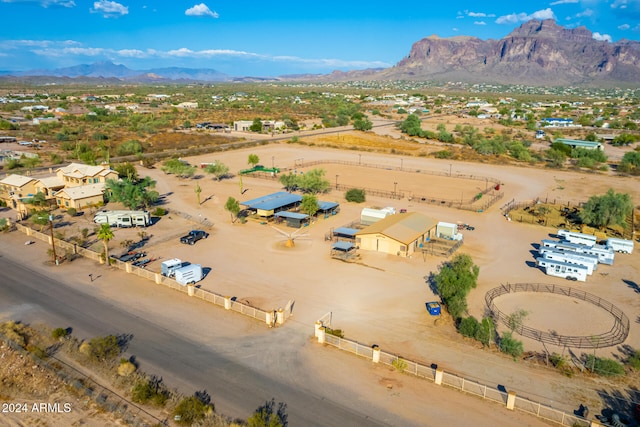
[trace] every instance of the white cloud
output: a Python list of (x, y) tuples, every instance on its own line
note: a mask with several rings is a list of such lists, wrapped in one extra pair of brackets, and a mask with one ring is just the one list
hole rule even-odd
[(617, 8), (623, 9), (627, 8), (628, 2), (628, 0), (615, 0), (611, 5), (610, 7), (613, 9), (619, 9)]
[[(77, 42), (65, 45), (68, 42), (34, 41), (21, 41), (23, 50), (29, 43), (32, 48), (30, 52), (37, 55), (52, 58), (67, 58), (71, 56), (98, 58), (105, 57), (111, 60), (126, 59), (174, 59), (178, 58), (185, 59), (210, 59), (218, 57), (227, 57), (268, 62), (299, 64), (316, 67), (331, 67), (338, 68), (342, 67), (359, 68), (385, 68), (394, 65), (380, 61), (366, 61), (325, 58), (304, 58), (293, 56), (280, 56), (266, 55), (252, 52), (223, 49), (193, 50), (188, 48), (182, 48), (164, 51), (152, 49), (143, 50), (135, 49), (124, 49), (118, 50), (106, 48), (76, 46)], [(0, 48), (4, 47), (0, 41)]]
[(560, 0), (550, 3), (551, 6), (554, 6), (562, 4), (574, 4), (579, 2), (579, 0)]
[(203, 3), (201, 3), (190, 8), (185, 11), (185, 15), (190, 16), (209, 16), (214, 18), (218, 18), (219, 14), (215, 11), (211, 11), (208, 6)]
[(101, 13), (105, 18), (122, 16), (128, 14), (128, 7), (116, 2), (107, 0), (100, 0), (93, 3), (94, 8), (89, 10), (93, 13)]
[(577, 14), (576, 15), (577, 18), (585, 17), (589, 17), (594, 15), (594, 11), (591, 9), (587, 9)]
[(64, 7), (69, 8), (77, 6), (73, 0), (0, 0), (0, 2), (5, 3), (35, 3), (45, 8), (52, 7)]
[(612, 37), (610, 35), (606, 34), (601, 34), (598, 32), (594, 32), (593, 35), (593, 39), (600, 41), (605, 41), (610, 42), (612, 41)]
[(548, 19), (552, 19), (556, 20), (555, 13), (549, 8), (541, 10), (537, 11), (531, 14), (522, 13), (515, 13), (498, 17), (495, 22), (499, 24), (514, 24), (520, 22), (525, 22), (533, 19), (542, 20)]
[(476, 21), (475, 20), (474, 25), (478, 25), (482, 26), (487, 25), (486, 22), (482, 21)]
[(623, 24), (617, 27), (620, 30), (625, 31), (629, 29), (630, 27), (630, 25), (628, 24)]

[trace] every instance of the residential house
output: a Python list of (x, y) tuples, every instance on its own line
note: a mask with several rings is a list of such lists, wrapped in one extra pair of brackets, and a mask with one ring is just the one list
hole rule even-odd
[(26, 215), (28, 212), (26, 201), (34, 196), (37, 192), (37, 179), (23, 175), (11, 174), (0, 181), (0, 199), (9, 207), (17, 211), (22, 216)]
[(55, 193), (56, 205), (62, 209), (68, 209), (72, 208), (79, 210), (85, 209), (94, 206), (101, 206), (104, 202), (104, 195), (105, 187), (104, 183), (97, 183), (95, 184), (85, 185), (65, 188)]
[(101, 165), (94, 166), (78, 163), (72, 163), (67, 166), (56, 169), (56, 175), (61, 178), (66, 188), (74, 186), (78, 186), (101, 183), (104, 184), (107, 179), (118, 179), (119, 176), (117, 172)]

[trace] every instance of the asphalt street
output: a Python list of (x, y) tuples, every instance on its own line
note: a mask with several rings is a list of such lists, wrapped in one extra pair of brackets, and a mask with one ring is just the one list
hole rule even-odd
[[(273, 397), (278, 401), (287, 402), (290, 425), (322, 426), (337, 425), (345, 426), (390, 425), (373, 419), (367, 414), (353, 410), (346, 402), (336, 402), (325, 396), (320, 396), (298, 384), (281, 381), (275, 375), (250, 369), (245, 364), (237, 363), (237, 356), (229, 357), (224, 351), (218, 352), (202, 344), (184, 339), (180, 334), (162, 327), (133, 313), (81, 292), (25, 266), (14, 262), (5, 256), (0, 256), (0, 269), (2, 276), (0, 290), (0, 320), (14, 320), (26, 322), (44, 322), (55, 327), (62, 325), (72, 327), (74, 335), (89, 337), (111, 334), (130, 334), (132, 338), (126, 352), (134, 355), (145, 370), (181, 380), (183, 386), (190, 386), (195, 390), (206, 390), (210, 393), (218, 411), (227, 415), (245, 417), (266, 400)], [(394, 424), (401, 421), (390, 415), (388, 419)]]

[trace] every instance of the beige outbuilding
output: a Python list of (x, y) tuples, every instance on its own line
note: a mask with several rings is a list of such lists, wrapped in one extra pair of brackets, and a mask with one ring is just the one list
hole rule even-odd
[(356, 245), (359, 249), (382, 252), (389, 254), (406, 257), (410, 256), (414, 253), (420, 251), (424, 243), (435, 236), (436, 220), (417, 212), (390, 215), (356, 233)]

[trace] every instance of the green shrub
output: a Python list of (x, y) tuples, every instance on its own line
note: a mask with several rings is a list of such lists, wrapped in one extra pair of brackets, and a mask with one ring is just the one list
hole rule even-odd
[(173, 413), (174, 416), (177, 416), (178, 423), (184, 425), (191, 425), (203, 419), (209, 413), (213, 412), (213, 407), (209, 402), (205, 402), (200, 398), (196, 396), (191, 396), (181, 400), (176, 407)]
[(68, 209), (67, 210), (67, 214), (72, 217), (77, 215), (77, 210), (74, 208), (70, 208)]
[(344, 338), (344, 332), (340, 329), (332, 329), (327, 327), (326, 329), (325, 327), (325, 332), (328, 334), (339, 337), (340, 338)]
[(364, 190), (362, 189), (352, 188), (345, 193), (345, 199), (350, 202), (361, 203), (365, 202), (366, 198), (366, 195)]
[(398, 357), (398, 358), (392, 361), (392, 366), (399, 372), (404, 372), (408, 366), (407, 362), (403, 359)]
[(464, 336), (471, 338), (475, 338), (477, 331), (479, 327), (479, 323), (477, 319), (472, 316), (461, 319), (458, 325), (458, 332)]
[(434, 156), (439, 159), (447, 159), (452, 157), (453, 155), (453, 153), (451, 151), (447, 150), (441, 150), (434, 153)]
[(58, 339), (67, 337), (69, 334), (69, 333), (68, 329), (59, 327), (52, 331), (52, 336), (54, 339)]
[(162, 378), (153, 377), (148, 379), (146, 378), (138, 380), (134, 385), (131, 391), (133, 401), (137, 403), (151, 403), (157, 406), (164, 406), (169, 397), (169, 392), (167, 391), (162, 383)]
[(167, 210), (161, 207), (157, 207), (152, 213), (152, 215), (157, 216), (163, 216), (167, 214)]
[(0, 221), (0, 231), (4, 231), (8, 229), (9, 227), (9, 223), (8, 219), (4, 218), (1, 218)]
[(640, 350), (636, 350), (633, 355), (630, 356), (627, 362), (629, 366), (636, 370), (640, 370)]
[(518, 357), (520, 357), (523, 352), (523, 345), (522, 341), (517, 340), (513, 338), (511, 332), (506, 332), (503, 336), (500, 341), (500, 349), (503, 353), (511, 355), (516, 361)]
[(111, 360), (120, 355), (121, 349), (117, 337), (113, 335), (109, 335), (104, 337), (97, 337), (92, 339), (89, 343), (88, 357), (98, 361), (104, 361)]
[(592, 355), (588, 355), (587, 359), (585, 364), (588, 369), (590, 369), (595, 373), (602, 376), (619, 376), (624, 374), (624, 366), (620, 363), (612, 359), (596, 357)]

